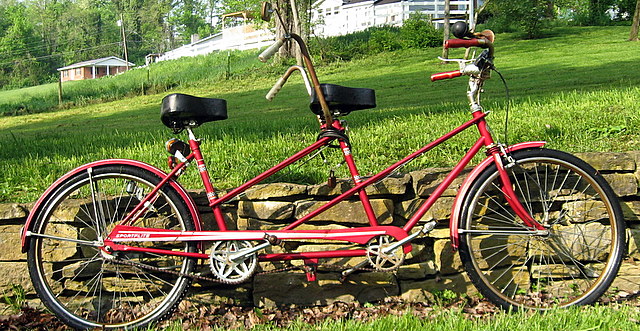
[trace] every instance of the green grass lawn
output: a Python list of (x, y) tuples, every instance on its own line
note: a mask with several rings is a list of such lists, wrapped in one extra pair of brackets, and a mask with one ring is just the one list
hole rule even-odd
[[(496, 44), (496, 66), (505, 75), (511, 91), (512, 105), (509, 116), (509, 143), (528, 140), (547, 140), (550, 147), (574, 152), (636, 150), (640, 145), (640, 75), (636, 67), (640, 60), (639, 43), (626, 42), (628, 27), (557, 28), (547, 38), (536, 40), (518, 40), (508, 34), (498, 34)], [(50, 112), (0, 118), (0, 201), (28, 202), (34, 200), (56, 177), (81, 164), (101, 158), (134, 158), (166, 169), (166, 154), (163, 144), (174, 135), (159, 121), (159, 103), (166, 92)], [(352, 62), (336, 63), (318, 68), (320, 82), (376, 89), (378, 108), (351, 113), (347, 118), (356, 159), (362, 174), (373, 174), (469, 118), (465, 94), (466, 82), (464, 78), (434, 83), (429, 82), (429, 74), (456, 69), (441, 65), (437, 59), (439, 48), (385, 53)], [(227, 80), (204, 79), (187, 87), (170, 91), (228, 99), (229, 120), (204, 124), (196, 133), (204, 139), (203, 150), (216, 185), (225, 188), (236, 186), (314, 141), (318, 131), (316, 119), (308, 109), (308, 99), (298, 74), (294, 75), (272, 103), (263, 98), (277, 78), (270, 68), (240, 78)], [(471, 130), (416, 161), (402, 171), (433, 166), (454, 165), (478, 134)], [(489, 119), (497, 138), (502, 138), (505, 113), (505, 92), (500, 80), (495, 73), (483, 96), (485, 108), (492, 111)], [(336, 155), (328, 155), (329, 166), (317, 159), (285, 173), (277, 180), (303, 183), (325, 180), (330, 167), (337, 163)], [(195, 170), (180, 179), (187, 188), (200, 188)], [(260, 64), (253, 56), (254, 62), (243, 63), (248, 68), (259, 68)], [(461, 56), (463, 50), (454, 50), (452, 57)], [(193, 66), (191, 73), (198, 74), (199, 67)], [(112, 85), (119, 85), (115, 77)]]
[(46, 84), (37, 86), (18, 89), (10, 90), (0, 91), (0, 99), (2, 103), (9, 104), (24, 102), (24, 100), (33, 97), (39, 97), (47, 95), (57, 95), (58, 85), (57, 83)]
[[(385, 331), (412, 330), (430, 331), (473, 331), (479, 330), (494, 331), (522, 331), (543, 330), (566, 331), (609, 330), (640, 330), (640, 309), (634, 304), (615, 304), (557, 309), (543, 312), (509, 312), (479, 313), (474, 308), (448, 307), (432, 306), (422, 310), (390, 310), (389, 315), (381, 317), (374, 314), (370, 314), (364, 309), (344, 318), (329, 315), (323, 320), (313, 315), (313, 309), (308, 309), (306, 314), (300, 314), (297, 320), (285, 327), (278, 327), (262, 318), (262, 322), (257, 318), (249, 324), (250, 330), (297, 331), (307, 330), (328, 331), (363, 331), (367, 330)], [(205, 317), (194, 320), (179, 320), (163, 323), (163, 330), (174, 331), (189, 329), (205, 329), (208, 323)], [(247, 329), (246, 319), (239, 318), (238, 320), (224, 320), (232, 329)], [(224, 326), (215, 326), (212, 330), (226, 330)], [(315, 321), (311, 325), (305, 321)]]

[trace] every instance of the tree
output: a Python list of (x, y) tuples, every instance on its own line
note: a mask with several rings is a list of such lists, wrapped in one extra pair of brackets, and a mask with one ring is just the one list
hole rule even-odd
[(208, 35), (211, 31), (210, 25), (206, 23), (204, 17), (206, 17), (206, 8), (203, 3), (196, 0), (181, 0), (176, 4), (174, 5), (174, 9), (168, 21), (174, 25), (180, 37), (183, 42), (188, 42), (193, 34), (199, 34)]
[(7, 30), (0, 40), (0, 57), (2, 81), (3, 85), (9, 85), (13, 87), (22, 87), (37, 84), (47, 73), (42, 71), (36, 60), (36, 57), (43, 54), (45, 50), (40, 48), (40, 40), (36, 34), (34, 22), (28, 19), (27, 15), (27, 8), (23, 3), (18, 3), (5, 8)]
[(631, 41), (637, 41), (639, 40), (638, 36), (640, 21), (640, 0), (637, 0), (636, 4), (635, 13), (634, 13), (632, 25), (630, 34), (629, 39)]
[[(527, 38), (534, 38), (540, 35), (541, 28), (546, 20), (552, 17), (553, 13), (549, 12), (550, 5), (549, 4), (550, 0), (521, 0), (517, 1), (505, 0), (494, 0), (487, 4), (487, 9), (493, 17), (503, 24), (515, 24), (525, 34)], [(505, 26), (502, 30), (507, 30)]]
[(607, 14), (607, 10), (614, 6), (616, 0), (589, 0), (588, 9), (588, 23), (591, 25), (604, 25), (608, 24), (611, 20)]

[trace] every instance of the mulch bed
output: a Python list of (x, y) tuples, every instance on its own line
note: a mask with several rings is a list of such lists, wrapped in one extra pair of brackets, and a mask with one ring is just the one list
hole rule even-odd
[[(170, 320), (161, 322), (157, 327), (169, 326), (177, 321), (182, 321), (183, 330), (191, 329), (208, 330), (214, 327), (235, 328), (251, 328), (256, 325), (267, 324), (285, 327), (296, 321), (312, 324), (330, 320), (346, 320), (350, 319), (363, 322), (367, 322), (383, 316), (400, 316), (406, 314), (408, 310), (415, 316), (425, 319), (433, 318), (435, 311), (433, 306), (422, 304), (407, 304), (390, 299), (384, 302), (373, 304), (345, 303), (336, 303), (326, 306), (300, 308), (258, 309), (250, 307), (241, 307), (233, 305), (207, 305), (197, 304), (186, 300), (181, 303), (178, 311), (173, 314)], [(25, 306), (19, 313), (11, 315), (0, 315), (0, 330), (67, 330), (68, 328), (50, 313)], [(501, 310), (486, 300), (472, 299), (461, 299), (448, 304), (445, 308), (461, 310), (467, 319), (476, 319), (489, 318)], [(622, 297), (601, 299), (603, 304), (614, 301), (636, 306), (640, 306), (640, 301), (636, 295)], [(437, 309), (442, 312), (442, 307)]]

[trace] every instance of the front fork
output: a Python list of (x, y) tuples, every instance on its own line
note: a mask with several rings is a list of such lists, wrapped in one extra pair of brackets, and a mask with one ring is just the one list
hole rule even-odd
[(544, 226), (535, 220), (533, 217), (522, 204), (516, 193), (513, 189), (513, 184), (506, 170), (516, 165), (515, 160), (506, 151), (503, 145), (499, 144), (498, 146), (499, 150), (492, 153), (499, 175), (501, 184), (501, 190), (505, 197), (509, 205), (517, 216), (529, 227), (538, 230), (547, 230)]

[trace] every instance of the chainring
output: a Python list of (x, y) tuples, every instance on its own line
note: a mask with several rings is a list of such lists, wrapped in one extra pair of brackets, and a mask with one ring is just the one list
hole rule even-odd
[(257, 255), (254, 253), (240, 260), (232, 261), (232, 255), (242, 250), (254, 247), (249, 241), (230, 240), (228, 241), (215, 241), (211, 247), (210, 260), (210, 267), (213, 274), (221, 281), (228, 284), (239, 284), (246, 281), (253, 275), (256, 270), (258, 263)]
[(402, 245), (388, 252), (383, 251), (392, 245), (396, 242), (395, 238), (387, 235), (382, 235), (371, 239), (367, 245), (367, 257), (370, 264), (378, 271), (384, 271), (382, 272), (392, 271), (400, 267), (404, 263), (405, 255)]

